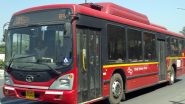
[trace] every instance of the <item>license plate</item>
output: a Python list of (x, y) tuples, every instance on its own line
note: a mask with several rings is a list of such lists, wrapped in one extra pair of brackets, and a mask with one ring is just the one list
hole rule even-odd
[(34, 91), (30, 90), (27, 90), (26, 93), (26, 98), (29, 99), (34, 99), (35, 98), (35, 94)]

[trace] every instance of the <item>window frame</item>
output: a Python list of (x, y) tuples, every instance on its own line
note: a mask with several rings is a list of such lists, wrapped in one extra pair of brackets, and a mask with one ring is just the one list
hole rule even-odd
[[(152, 62), (156, 62), (158, 58), (157, 57), (157, 33), (156, 32), (148, 31), (143, 31), (142, 37), (143, 41), (142, 39), (143, 43), (142, 46), (143, 44), (143, 52), (144, 62)], [(144, 46), (145, 48), (144, 39), (144, 33), (150, 34), (154, 36), (155, 42), (154, 41), (155, 46), (154, 47), (155, 51), (154, 49), (155, 55), (155, 59), (147, 61), (146, 61), (145, 56), (145, 50)]]
[[(106, 32), (107, 38), (106, 36), (107, 43), (106, 41), (107, 47), (107, 63), (111, 64), (112, 63), (127, 63), (128, 61), (128, 57), (127, 53), (128, 55), (127, 46), (127, 26), (123, 25), (121, 25), (113, 23), (109, 23), (107, 24), (106, 25)], [(122, 39), (126, 41), (124, 43), (126, 44), (122, 45), (125, 47), (125, 60), (122, 60), (122, 62), (120, 62), (117, 60), (110, 60), (109, 57), (109, 47), (108, 49), (109, 45), (108, 43), (109, 41), (109, 37), (108, 33), (109, 29), (108, 31), (108, 26), (111, 26), (109, 25), (114, 26), (120, 28), (123, 30), (124, 30), (125, 36), (122, 36), (126, 39)]]
[[(144, 29), (139, 28), (130, 26), (127, 27), (126, 36), (127, 36), (126, 39), (127, 45), (126, 43), (127, 47), (127, 50), (126, 50), (128, 54), (127, 55), (128, 59), (127, 57), (127, 62), (130, 63), (139, 63), (144, 62), (144, 58), (143, 47), (143, 33)], [(136, 62), (132, 61), (129, 61), (129, 51), (128, 47), (129, 49), (128, 38), (128, 31), (129, 29), (132, 30), (141, 32), (141, 43), (142, 51), (141, 56), (142, 54), (141, 58), (142, 56), (141, 61), (134, 61)]]

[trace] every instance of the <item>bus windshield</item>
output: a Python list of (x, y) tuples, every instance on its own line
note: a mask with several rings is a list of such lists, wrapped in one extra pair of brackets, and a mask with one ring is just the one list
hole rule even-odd
[(6, 46), (6, 66), (8, 66), (12, 69), (23, 70), (31, 70), (35, 71), (40, 70), (49, 70), (52, 68), (56, 69), (60, 67), (65, 67), (70, 65), (72, 61), (72, 36), (69, 24), (65, 23), (67, 24), (57, 25), (45, 25), (39, 26), (39, 25), (27, 27), (22, 28), (10, 29), (7, 37)]

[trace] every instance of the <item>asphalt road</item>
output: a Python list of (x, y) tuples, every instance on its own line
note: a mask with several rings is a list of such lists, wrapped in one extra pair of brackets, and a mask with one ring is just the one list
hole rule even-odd
[(185, 76), (184, 76), (180, 78), (178, 78), (176, 83), (172, 85), (168, 85), (167, 83), (162, 84), (152, 87), (135, 92), (132, 93), (127, 96), (130, 96), (127, 101), (121, 104), (185, 104)]
[[(126, 101), (121, 102), (121, 104), (185, 104), (185, 76), (181, 77), (180, 77), (174, 85), (169, 85), (166, 83), (162, 84), (147, 88), (137, 91), (130, 93), (126, 95), (127, 99)], [(42, 104), (40, 103), (42, 102), (35, 102), (26, 100), (11, 98), (2, 98), (2, 91), (0, 90), (0, 94), (1, 102), (3, 104), (13, 104), (11, 103), (18, 104)], [(105, 101), (101, 101), (96, 103), (94, 104), (102, 104), (107, 102)], [(0, 79), (0, 89), (3, 84), (3, 79)], [(49, 104), (47, 103), (42, 103), (43, 104)]]

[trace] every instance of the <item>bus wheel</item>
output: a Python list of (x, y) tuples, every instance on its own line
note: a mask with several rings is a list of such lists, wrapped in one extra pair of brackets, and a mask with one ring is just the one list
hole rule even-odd
[(109, 100), (110, 104), (116, 104), (120, 103), (121, 100), (123, 95), (123, 82), (122, 78), (120, 74), (117, 73), (113, 75), (110, 82), (110, 89)]
[(175, 80), (175, 71), (173, 67), (172, 66), (170, 73), (170, 79), (169, 83), (170, 85), (174, 84)]

